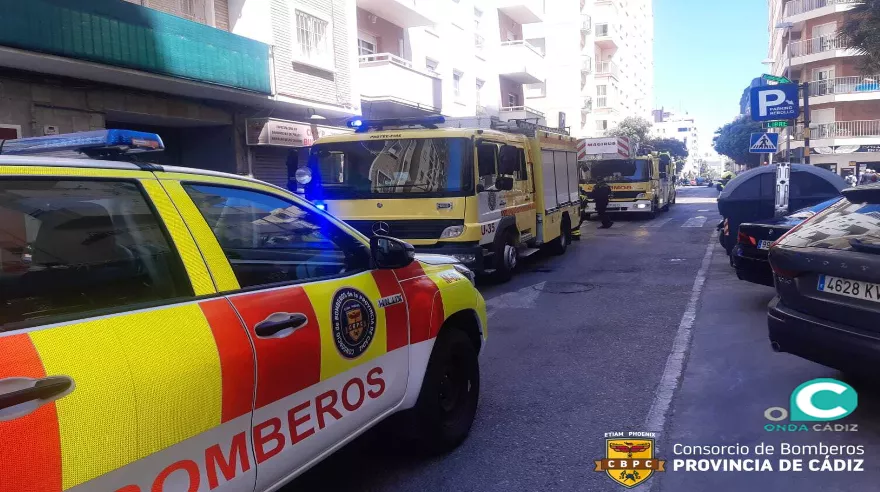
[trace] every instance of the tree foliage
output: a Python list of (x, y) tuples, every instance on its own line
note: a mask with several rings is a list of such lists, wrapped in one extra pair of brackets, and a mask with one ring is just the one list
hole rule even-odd
[(846, 12), (843, 25), (839, 32), (839, 39), (844, 45), (854, 49), (863, 56), (859, 57), (859, 68), (863, 73), (872, 75), (880, 72), (880, 0), (863, 0)]
[(732, 159), (739, 164), (745, 164), (748, 168), (759, 167), (761, 160), (761, 154), (755, 154), (749, 153), (750, 135), (753, 133), (762, 132), (763, 130), (760, 123), (752, 121), (748, 116), (740, 116), (733, 121), (716, 130), (713, 145), (715, 149), (719, 154), (724, 155)]
[(606, 133), (609, 136), (617, 136), (628, 137), (631, 143), (635, 145), (643, 143), (648, 140), (648, 136), (652, 123), (645, 118), (629, 116), (623, 119), (617, 126)]
[(688, 157), (688, 150), (684, 142), (673, 138), (652, 138), (644, 142), (644, 145), (650, 146), (656, 151), (661, 152), (665, 151), (670, 153), (676, 159)]

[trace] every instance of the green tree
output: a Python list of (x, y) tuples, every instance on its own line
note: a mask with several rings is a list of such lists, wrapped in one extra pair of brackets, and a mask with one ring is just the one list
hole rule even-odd
[(846, 12), (842, 28), (839, 31), (839, 41), (845, 46), (851, 47), (864, 56), (859, 57), (859, 67), (862, 72), (868, 74), (874, 74), (880, 72), (880, 0), (863, 0)]
[(749, 168), (759, 167), (761, 160), (761, 154), (753, 154), (749, 152), (750, 137), (751, 133), (763, 132), (760, 122), (753, 122), (748, 116), (743, 115), (737, 118), (733, 121), (716, 130), (713, 142), (714, 149), (720, 154), (728, 157), (740, 164), (744, 164)]
[(648, 134), (652, 125), (651, 122), (641, 117), (634, 117), (630, 116), (623, 119), (617, 126), (606, 133), (609, 136), (620, 136), (629, 138), (632, 145), (638, 145), (643, 143), (648, 140)]
[(650, 138), (643, 144), (659, 152), (669, 152), (676, 164), (676, 175), (679, 175), (685, 164), (689, 153), (687, 148), (683, 141), (672, 138)]

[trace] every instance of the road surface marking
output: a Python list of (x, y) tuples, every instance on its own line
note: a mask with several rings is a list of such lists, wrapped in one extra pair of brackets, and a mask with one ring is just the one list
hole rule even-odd
[(697, 216), (689, 219), (681, 226), (688, 228), (690, 227), (697, 228), (703, 227), (707, 220), (707, 217), (703, 216)]
[(657, 228), (661, 227), (666, 224), (672, 220), (674, 220), (671, 218), (665, 218), (667, 219), (654, 220), (641, 226), (641, 228)]
[(709, 209), (702, 209), (698, 210), (698, 212), (708, 212), (711, 210)]
[(529, 309), (534, 308), (537, 300), (546, 282), (542, 282), (525, 287), (515, 291), (499, 295), (486, 301), (487, 311), (487, 318), (492, 316), (502, 309), (506, 308)]
[(695, 279), (690, 298), (680, 322), (674, 341), (671, 352), (668, 357), (660, 382), (655, 393), (652, 405), (645, 420), (644, 431), (663, 432), (668, 411), (683, 374), (684, 365), (690, 346), (697, 307), (706, 279), (706, 275), (709, 268), (717, 239), (717, 231), (712, 231), (704, 257)]

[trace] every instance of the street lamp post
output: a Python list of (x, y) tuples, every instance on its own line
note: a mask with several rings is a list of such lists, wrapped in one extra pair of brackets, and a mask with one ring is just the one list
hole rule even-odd
[[(791, 80), (791, 70), (792, 66), (791, 61), (792, 54), (791, 41), (791, 30), (794, 25), (792, 22), (780, 22), (775, 25), (775, 29), (784, 29), (786, 34), (787, 60), (787, 65), (784, 72), (784, 76)], [(786, 128), (786, 160), (791, 161), (791, 149), (792, 127), (797, 123), (796, 119)]]

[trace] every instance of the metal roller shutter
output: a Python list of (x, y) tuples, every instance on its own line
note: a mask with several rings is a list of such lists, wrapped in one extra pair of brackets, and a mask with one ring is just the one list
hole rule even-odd
[(282, 147), (272, 147), (266, 146), (253, 148), (252, 167), (253, 173), (255, 178), (259, 179), (284, 188), (288, 188), (288, 176), (287, 161), (289, 152), (293, 149)]

